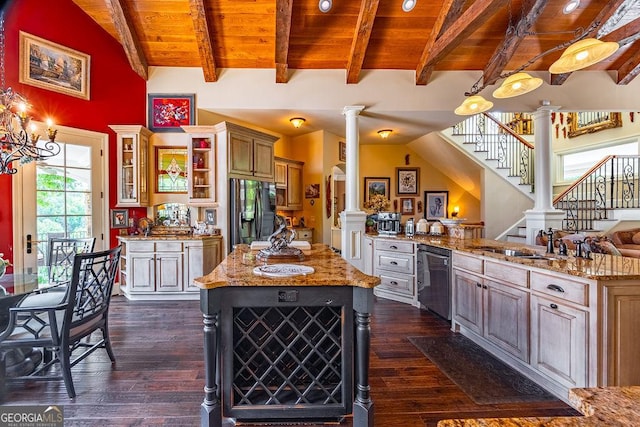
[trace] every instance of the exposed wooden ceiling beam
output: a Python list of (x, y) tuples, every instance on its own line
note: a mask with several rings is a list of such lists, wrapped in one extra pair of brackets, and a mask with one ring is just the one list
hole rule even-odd
[(513, 27), (513, 31), (507, 34), (502, 44), (497, 46), (483, 73), (483, 85), (493, 85), (499, 78), (508, 63), (516, 52), (520, 44), (526, 36), (532, 26), (536, 23), (548, 1), (549, 0), (525, 0), (522, 6), (523, 15), (520, 19)]
[[(627, 0), (613, 0), (605, 3), (604, 7), (588, 27), (585, 28), (593, 27), (592, 32), (596, 31), (604, 25), (617, 11)], [(566, 73), (562, 74), (551, 74), (550, 85), (560, 85), (564, 83), (571, 74), (572, 73)]]
[(640, 17), (611, 32), (601, 39), (608, 42), (614, 41), (619, 43), (621, 47), (634, 42), (640, 38)]
[(426, 66), (432, 66), (436, 64), (463, 42), (465, 38), (476, 30), (485, 23), (486, 19), (506, 4), (510, 0), (476, 0), (471, 5), (435, 42), (430, 52), (429, 58), (426, 62)]
[[(640, 47), (631, 47), (630, 49), (634, 52), (631, 58), (630, 58), (618, 69), (617, 82), (618, 85), (624, 85), (628, 84), (636, 77), (640, 74)], [(635, 44), (640, 43), (640, 42), (636, 41)]]
[(121, 43), (132, 69), (146, 81), (148, 78), (148, 66), (146, 58), (142, 49), (141, 44), (131, 20), (131, 16), (125, 4), (124, 0), (105, 0), (107, 7), (112, 18)]
[(438, 37), (447, 26), (446, 23), (454, 22), (459, 17), (462, 12), (462, 8), (466, 0), (444, 0), (438, 16), (423, 50), (422, 54), (416, 69), (416, 85), (427, 85), (433, 71), (433, 66), (427, 66), (426, 64), (429, 58), (431, 50)]
[(378, 7), (379, 0), (362, 0), (357, 23), (356, 26), (347, 65), (347, 84), (358, 83), (360, 71), (361, 71), (364, 59), (369, 42)]
[(215, 61), (213, 50), (213, 41), (209, 23), (206, 12), (203, 0), (189, 0), (189, 4), (195, 32), (195, 37), (198, 45), (198, 49), (202, 67), (204, 78), (206, 82), (217, 82), (217, 77)]
[(293, 0), (276, 0), (276, 30), (275, 53), (276, 77), (276, 83), (288, 83), (288, 55), (290, 38), (293, 4)]

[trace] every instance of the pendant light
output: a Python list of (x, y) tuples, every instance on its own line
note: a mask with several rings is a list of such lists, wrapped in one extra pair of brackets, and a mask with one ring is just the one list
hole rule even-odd
[(469, 115), (478, 114), (485, 111), (490, 110), (493, 106), (493, 102), (487, 100), (479, 95), (471, 96), (464, 100), (462, 104), (454, 110), (455, 114), (460, 115)]
[(609, 57), (618, 50), (619, 44), (615, 42), (603, 42), (594, 38), (587, 38), (576, 42), (568, 47), (563, 53), (560, 58), (551, 65), (549, 72), (553, 74), (561, 74), (573, 72), (587, 67), (597, 63)]
[(520, 72), (512, 75), (505, 79), (501, 86), (493, 92), (493, 97), (498, 98), (509, 98), (525, 94), (534, 90), (541, 86), (543, 82), (541, 78), (534, 77), (524, 72)]

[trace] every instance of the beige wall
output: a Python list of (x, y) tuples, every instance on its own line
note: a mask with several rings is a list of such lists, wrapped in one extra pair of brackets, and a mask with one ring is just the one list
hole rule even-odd
[(485, 221), (485, 238), (494, 239), (509, 229), (523, 218), (525, 210), (532, 209), (534, 205), (534, 201), (521, 192), (514, 188), (514, 186), (492, 170), (487, 168), (483, 173), (482, 198), (482, 205), (483, 217)]
[[(482, 221), (482, 217), (479, 200), (445, 175), (407, 146), (389, 145), (362, 145), (360, 149), (360, 178), (359, 187), (362, 188), (365, 177), (389, 177), (391, 182), (391, 200), (398, 200), (398, 211), (400, 207), (399, 201), (400, 197), (414, 197), (414, 206), (417, 206), (417, 201), (424, 201), (424, 191), (449, 191), (449, 198), (448, 217), (456, 204), (460, 209), (460, 217), (466, 218), (470, 222)], [(396, 194), (397, 186), (396, 167), (405, 167), (405, 157), (409, 156), (409, 167), (420, 167), (420, 181), (419, 194), (415, 196), (400, 196)], [(418, 219), (424, 216), (424, 211), (408, 216), (403, 216), (402, 222), (411, 217)], [(359, 206), (362, 207), (364, 194), (360, 194)], [(392, 204), (390, 210), (394, 209)]]

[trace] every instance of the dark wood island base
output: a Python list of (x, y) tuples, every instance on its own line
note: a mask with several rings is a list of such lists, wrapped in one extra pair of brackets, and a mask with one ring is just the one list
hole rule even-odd
[(200, 288), (201, 309), (204, 319), (205, 395), (201, 408), (201, 425), (216, 427), (234, 425), (235, 420), (259, 422), (338, 421), (352, 414), (354, 427), (373, 427), (374, 405), (370, 397), (369, 375), (370, 315), (373, 304), (373, 289), (379, 282), (378, 278), (364, 274), (322, 245), (315, 245), (302, 264), (315, 270), (312, 274), (289, 277), (263, 277), (253, 273), (254, 263), (242, 263), (248, 247), (237, 249), (210, 274), (195, 281)]

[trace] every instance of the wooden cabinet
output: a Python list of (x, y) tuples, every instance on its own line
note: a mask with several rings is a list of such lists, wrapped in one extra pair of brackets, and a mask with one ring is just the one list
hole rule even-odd
[(110, 125), (109, 127), (116, 132), (117, 138), (116, 150), (117, 154), (117, 181), (116, 186), (117, 200), (116, 207), (139, 207), (148, 206), (149, 202), (149, 139), (153, 132), (140, 125)]
[(209, 206), (216, 201), (216, 138), (214, 128), (209, 126), (183, 126), (183, 128), (188, 135), (187, 149), (188, 157), (187, 161), (188, 193), (188, 203), (193, 206)]
[(368, 275), (374, 275), (373, 260), (374, 249), (373, 247), (374, 243), (374, 239), (368, 235), (363, 238), (363, 255), (364, 261), (363, 268), (363, 272)]
[(412, 242), (395, 240), (375, 239), (374, 244), (373, 265), (374, 275), (380, 277), (381, 281), (380, 285), (374, 289), (374, 293), (379, 296), (406, 303), (417, 305), (417, 297), (415, 283), (415, 274), (416, 270), (415, 265), (415, 244)]
[(161, 299), (170, 295), (174, 298), (186, 297), (194, 299), (198, 297), (198, 288), (193, 285), (193, 280), (211, 272), (221, 260), (221, 239), (217, 237), (209, 237), (186, 239), (142, 239), (119, 237), (124, 249), (125, 262), (121, 263), (120, 280), (120, 289), (129, 299)]
[(229, 177), (235, 178), (254, 179), (266, 181), (274, 181), (274, 151), (273, 144), (278, 138), (274, 136), (230, 123), (225, 123), (228, 133), (228, 171)]
[(454, 253), (453, 262), (453, 314), (454, 322), (463, 326), (523, 361), (529, 361), (529, 308), (528, 273), (525, 269), (503, 265), (465, 254)]
[(313, 228), (301, 227), (295, 227), (294, 230), (296, 233), (295, 240), (301, 241), (305, 241), (311, 244), (313, 243)]
[(298, 161), (280, 158), (274, 158), (276, 192), (276, 206), (278, 210), (301, 210), (303, 206), (303, 167), (304, 163)]

